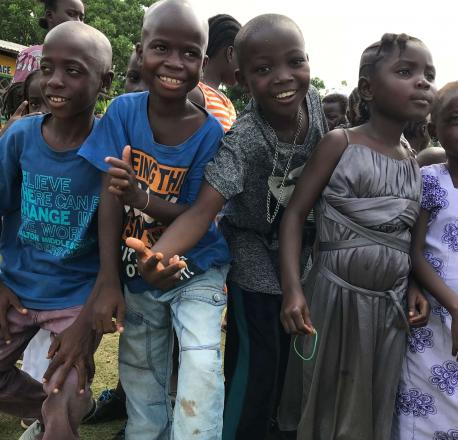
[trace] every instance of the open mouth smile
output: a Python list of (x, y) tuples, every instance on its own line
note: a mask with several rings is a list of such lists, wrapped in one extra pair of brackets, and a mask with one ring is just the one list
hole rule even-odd
[(289, 90), (291, 91), (287, 91), (279, 93), (280, 94), (275, 95), (275, 99), (280, 100), (286, 100), (295, 96), (296, 92), (296, 90)]

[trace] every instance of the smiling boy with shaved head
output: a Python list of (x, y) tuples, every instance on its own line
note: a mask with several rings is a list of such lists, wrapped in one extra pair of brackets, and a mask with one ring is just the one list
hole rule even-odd
[[(91, 138), (80, 153), (104, 173), (99, 218), (100, 225), (101, 289), (94, 307), (96, 328), (101, 332), (113, 331), (112, 316), (116, 314), (118, 330), (123, 331), (120, 342), (120, 378), (127, 395), (128, 422), (125, 435), (127, 440), (145, 440), (173, 438), (177, 440), (217, 440), (221, 438), (224, 395), (220, 341), (220, 322), (226, 299), (223, 291), (229, 260), (228, 247), (213, 222), (201, 241), (180, 260), (175, 256), (166, 271), (182, 268), (181, 279), (153, 288), (139, 275), (135, 253), (124, 244), (127, 237), (133, 236), (143, 241), (142, 246), (151, 247), (160, 237), (168, 224), (193, 203), (200, 188), (205, 167), (216, 151), (223, 133), (222, 127), (214, 117), (188, 100), (187, 95), (198, 83), (204, 61), (208, 37), (208, 24), (195, 13), (187, 2), (175, 0), (163, 0), (146, 11), (137, 54), (143, 80), (148, 88), (147, 92), (123, 95), (114, 100)], [(168, 389), (171, 370), (172, 324), (176, 331), (180, 347), (180, 362), (177, 395), (173, 419)], [(122, 274), (127, 312), (124, 324), (124, 302), (119, 279), (118, 260), (122, 260)]]
[[(111, 45), (102, 33), (80, 22), (66, 22), (49, 31), (44, 44), (39, 85), (50, 113), (18, 120), (0, 140), (0, 215), (5, 219), (0, 244), (2, 258), (0, 276), (0, 410), (22, 417), (38, 418), (20, 438), (26, 440), (77, 440), (80, 421), (93, 410), (93, 401), (87, 383), (93, 372), (90, 364), (83, 355), (81, 347), (90, 347), (91, 353), (83, 353), (91, 359), (94, 346), (93, 335), (85, 332), (91, 325), (86, 304), (94, 286), (99, 266), (96, 217), (100, 188), (100, 174), (77, 153), (96, 125), (93, 112), (99, 91), (111, 85)], [(15, 364), (25, 347), (40, 327), (51, 331), (53, 338), (49, 354), (55, 357), (42, 384), (16, 368)], [(83, 344), (82, 337), (91, 338), (91, 344)]]

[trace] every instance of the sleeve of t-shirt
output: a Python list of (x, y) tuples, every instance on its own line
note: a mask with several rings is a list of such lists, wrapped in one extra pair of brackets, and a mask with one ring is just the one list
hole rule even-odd
[(12, 125), (0, 139), (0, 217), (16, 209), (20, 206), (20, 198), (21, 176), (20, 162), (21, 134), (19, 128), (23, 121), (17, 121)]
[(80, 149), (78, 154), (83, 157), (96, 167), (102, 171), (107, 172), (109, 165), (105, 162), (105, 158), (109, 156), (119, 158), (121, 158), (123, 148), (129, 144), (128, 136), (125, 127), (127, 110), (122, 99), (116, 98), (110, 105), (105, 114), (94, 129)]
[(435, 174), (431, 167), (428, 166), (421, 168), (422, 184), (421, 207), (429, 212), (431, 212), (441, 206), (441, 204), (446, 198), (446, 190), (441, 187), (439, 179)]
[(186, 195), (186, 200), (180, 200), (180, 203), (193, 203), (196, 199), (203, 181), (205, 169), (210, 160), (213, 158), (218, 149), (222, 137), (224, 133), (222, 126), (216, 119), (212, 118), (209, 129), (191, 165), (187, 175), (181, 192)]
[(243, 149), (243, 127), (239, 127), (240, 120), (237, 120), (229, 131), (225, 135), (215, 156), (208, 164), (205, 170), (205, 178), (207, 182), (227, 200), (232, 198), (244, 190), (245, 175), (247, 171), (246, 169), (248, 165)]

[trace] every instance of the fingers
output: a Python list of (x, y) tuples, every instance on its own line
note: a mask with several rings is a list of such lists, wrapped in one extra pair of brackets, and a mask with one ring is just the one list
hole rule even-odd
[(48, 353), (47, 358), (50, 359), (54, 358), (54, 357), (58, 351), (60, 346), (60, 340), (58, 336), (56, 336), (53, 340), (48, 350)]
[(49, 365), (43, 376), (43, 383), (48, 383), (51, 378), (62, 363), (58, 357), (57, 356), (53, 358), (53, 359)]
[(14, 113), (12, 117), (16, 117), (17, 118), (25, 115), (27, 109), (28, 103), (28, 101), (23, 101), (18, 107)]
[[(144, 243), (140, 240), (129, 236), (126, 240), (126, 245), (136, 251), (138, 260), (145, 261), (154, 255), (152, 251), (146, 247)], [(156, 261), (161, 261), (164, 256), (160, 253), (156, 253)], [(149, 264), (153, 264), (152, 260)]]
[(124, 162), (130, 166), (131, 162), (131, 147), (128, 145), (126, 145), (123, 150), (122, 154), (122, 158), (123, 162)]
[(79, 394), (83, 394), (85, 391), (86, 384), (87, 378), (87, 371), (85, 362), (81, 360), (80, 360), (75, 364), (75, 368), (77, 372), (78, 381), (78, 385), (77, 389)]
[(413, 294), (409, 294), (408, 297), (408, 312), (409, 320), (414, 317), (416, 316), (417, 312), (416, 307), (417, 295)]
[(60, 367), (56, 373), (52, 376), (54, 380), (52, 392), (53, 394), (57, 394), (62, 389), (66, 379), (71, 370), (73, 366), (71, 363), (61, 363)]
[(119, 333), (122, 333), (124, 330), (125, 307), (125, 305), (124, 300), (118, 304), (117, 308), (116, 319), (116, 328)]
[(18, 298), (14, 295), (10, 297), (10, 303), (19, 313), (24, 315), (28, 313), (28, 310), (25, 308), (23, 306)]

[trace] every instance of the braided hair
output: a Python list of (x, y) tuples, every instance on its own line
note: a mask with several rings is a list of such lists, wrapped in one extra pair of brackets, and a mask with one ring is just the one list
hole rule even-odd
[(408, 42), (413, 42), (423, 44), (421, 40), (403, 33), (399, 34), (385, 33), (379, 41), (371, 45), (364, 50), (360, 60), (359, 73), (359, 77), (364, 76), (369, 76), (373, 73), (375, 68), (378, 63), (397, 48), (399, 49), (399, 53), (402, 54), (406, 48)]
[(348, 104), (346, 114), (347, 119), (351, 127), (355, 127), (361, 125), (365, 123), (369, 120), (369, 110), (366, 102), (362, 100), (357, 87), (355, 87), (349, 96), (348, 100)]
[[(380, 40), (366, 48), (361, 57), (359, 69), (359, 78), (372, 76), (378, 63), (386, 57), (394, 52), (398, 48), (400, 56), (405, 51), (408, 42), (418, 43), (423, 45), (423, 42), (417, 38), (408, 35), (404, 33), (399, 34), (385, 33)], [(367, 104), (362, 98), (358, 92), (353, 91), (349, 99), (354, 99), (358, 98), (359, 102), (357, 106), (356, 125), (360, 125), (367, 122), (369, 119), (369, 108)], [(353, 111), (356, 107), (352, 106)]]
[(234, 45), (234, 41), (237, 34), (241, 28), (241, 24), (236, 19), (229, 15), (225, 14), (219, 14), (208, 19), (209, 29), (209, 40), (206, 55), (210, 58), (216, 54), (221, 48)]
[[(46, 13), (47, 9), (48, 10), (56, 11), (57, 7), (57, 4), (58, 0), (37, 0), (40, 2), (44, 4), (44, 12)], [(47, 30), (49, 26), (47, 20), (44, 16), (39, 18), (39, 26)]]

